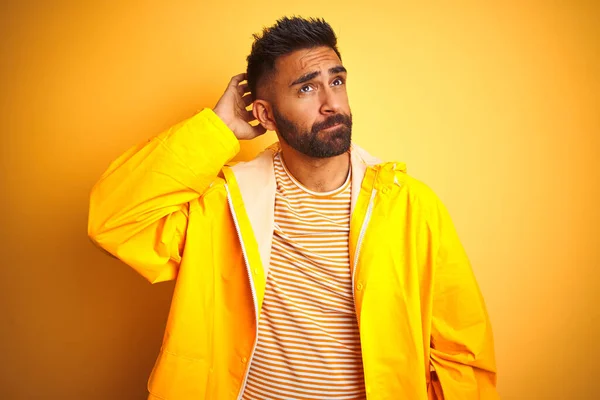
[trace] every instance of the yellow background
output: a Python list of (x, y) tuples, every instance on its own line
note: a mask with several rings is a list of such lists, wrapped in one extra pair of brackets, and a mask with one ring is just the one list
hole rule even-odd
[[(231, 75), (244, 71), (253, 33), (283, 15), (324, 16), (336, 30), (344, 62), (349, 71), (348, 88), (355, 121), (354, 138), (376, 156), (408, 162), (409, 173), (430, 185), (448, 206), (471, 260), (487, 302), (496, 337), (500, 395), (505, 399), (570, 399), (597, 398), (599, 344), (597, 295), (600, 264), (600, 6), (598, 1), (524, 2), (351, 2), (306, 0), (298, 2), (186, 1), (2, 1), (0, 14), (1, 72), (0, 100), (2, 205), (0, 291), (0, 390), (2, 399), (144, 399), (146, 380), (159, 348), (173, 284), (150, 285), (128, 268), (94, 248), (85, 235), (89, 189), (112, 160), (129, 147), (216, 102)], [(248, 158), (275, 138), (272, 133), (245, 146), (240, 158)]]

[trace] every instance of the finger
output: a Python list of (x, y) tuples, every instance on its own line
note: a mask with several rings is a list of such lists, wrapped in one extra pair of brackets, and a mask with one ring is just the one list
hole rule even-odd
[(246, 118), (245, 118), (247, 122), (252, 122), (250, 121), (256, 120), (252, 111), (250, 110), (251, 111), (246, 111)]
[(237, 110), (240, 114), (240, 116), (244, 116), (246, 114), (243, 114), (247, 111), (246, 108), (247, 106), (244, 99), (240, 97), (235, 99)]
[(238, 85), (238, 89), (239, 89), (241, 94), (249, 93), (250, 92), (249, 87), (247, 83), (242, 84)]
[(265, 128), (260, 124), (255, 126), (251, 128), (257, 136), (264, 134), (266, 132), (266, 128)]
[(243, 101), (245, 106), (246, 107), (250, 106), (253, 102), (253, 98), (251, 94), (249, 93), (245, 95), (242, 98)]
[(242, 96), (245, 94), (249, 92), (248, 85), (246, 84), (241, 84), (237, 86), (236, 87), (237, 91), (240, 96)]
[(234, 86), (238, 86), (242, 81), (246, 80), (246, 73), (243, 73), (236, 75), (230, 79), (230, 85)]

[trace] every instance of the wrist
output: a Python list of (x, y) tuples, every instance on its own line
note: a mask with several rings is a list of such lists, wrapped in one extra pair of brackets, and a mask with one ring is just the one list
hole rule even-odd
[(213, 110), (214, 114), (235, 134), (235, 132), (233, 128), (232, 121), (231, 119), (226, 117), (226, 115), (219, 110), (216, 106)]

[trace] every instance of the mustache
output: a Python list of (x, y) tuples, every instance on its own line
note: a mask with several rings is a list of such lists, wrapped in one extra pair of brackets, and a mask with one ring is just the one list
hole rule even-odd
[(318, 123), (315, 123), (312, 128), (313, 133), (319, 132), (321, 130), (329, 128), (337, 124), (342, 124), (351, 129), (352, 124), (352, 120), (351, 116), (344, 114), (336, 114), (329, 117), (323, 121)]

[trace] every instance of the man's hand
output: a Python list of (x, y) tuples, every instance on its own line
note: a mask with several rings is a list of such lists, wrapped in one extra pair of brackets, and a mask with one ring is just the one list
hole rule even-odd
[(231, 129), (236, 137), (240, 140), (245, 139), (245, 140), (252, 139), (265, 133), (267, 130), (260, 125), (253, 126), (249, 123), (255, 119), (251, 111), (246, 110), (246, 107), (252, 104), (252, 95), (249, 93), (248, 84), (239, 84), (246, 79), (246, 74), (242, 73), (233, 77), (224, 93), (217, 103), (213, 110), (218, 117)]

